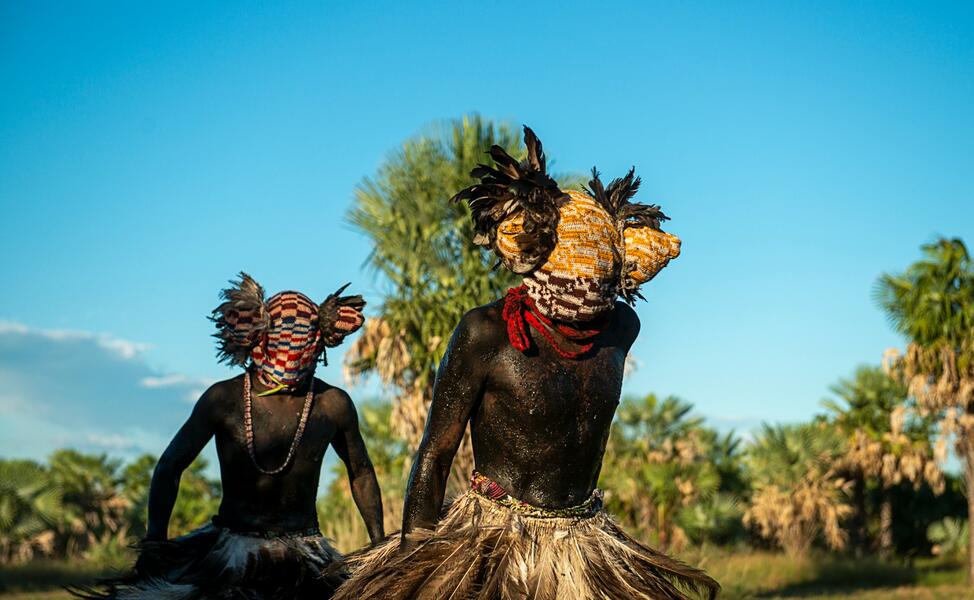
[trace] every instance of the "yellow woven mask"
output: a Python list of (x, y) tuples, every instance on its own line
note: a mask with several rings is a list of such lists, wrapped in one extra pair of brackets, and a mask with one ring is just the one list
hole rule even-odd
[(626, 262), (626, 271), (623, 276), (628, 278), (633, 287), (637, 287), (649, 281), (665, 267), (671, 259), (675, 258), (680, 255), (681, 242), (679, 238), (674, 235), (648, 227), (629, 227), (624, 230), (624, 247)]
[(588, 193), (561, 190), (545, 172), (545, 159), (540, 143), (529, 128), (524, 128), (528, 157), (519, 164), (497, 145), (490, 150), (497, 168), (482, 165), (471, 173), (482, 182), (458, 193), (453, 200), (464, 199), (470, 203), (477, 231), (475, 243), (494, 249), (506, 267), (524, 275), (524, 286), (539, 310), (547, 317), (563, 321), (583, 321), (592, 319), (611, 309), (618, 294), (631, 303), (639, 294), (637, 288), (654, 277), (680, 250), (680, 239), (659, 229), (660, 222), (668, 218), (656, 207), (629, 202), (640, 184), (633, 171), (604, 188), (595, 169)]

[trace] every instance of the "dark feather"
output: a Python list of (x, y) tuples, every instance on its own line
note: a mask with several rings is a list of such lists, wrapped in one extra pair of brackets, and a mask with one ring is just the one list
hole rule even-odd
[(331, 294), (319, 305), (318, 314), (319, 329), (326, 340), (340, 334), (343, 338), (351, 333), (335, 328), (336, 322), (338, 321), (340, 308), (345, 307), (351, 308), (360, 314), (366, 306), (366, 302), (361, 295), (343, 296), (339, 295), (351, 284), (346, 284)]
[(224, 301), (211, 313), (210, 320), (215, 323), (217, 331), (214, 335), (218, 341), (217, 355), (220, 361), (239, 366), (245, 366), (247, 362), (252, 348), (259, 342), (269, 326), (269, 319), (264, 302), (264, 289), (250, 276), (244, 272), (240, 272), (238, 281), (230, 281), (231, 287), (221, 291), (221, 297)]
[(347, 577), (347, 573), (335, 566), (342, 557), (320, 536), (285, 537), (264, 539), (234, 534), (211, 525), (179, 538), (164, 542), (143, 542), (138, 546), (139, 558), (135, 568), (128, 573), (98, 582), (94, 587), (78, 587), (68, 589), (74, 596), (90, 600), (126, 599), (137, 598), (192, 600), (316, 600), (329, 598)]
[(479, 165), (471, 171), (471, 176), (481, 181), (458, 192), (451, 201), (466, 201), (470, 207), (475, 226), (475, 243), (496, 250), (496, 232), (499, 224), (514, 215), (523, 214), (523, 232), (517, 240), (522, 253), (515, 262), (501, 258), (506, 266), (517, 273), (528, 273), (544, 263), (555, 246), (560, 202), (567, 196), (546, 172), (546, 159), (541, 142), (530, 128), (524, 126), (524, 141), (527, 148), (527, 157), (520, 163), (499, 146), (495, 145), (488, 152), (495, 166)]
[[(658, 205), (648, 205), (631, 201), (637, 192), (642, 180), (635, 175), (634, 166), (624, 177), (614, 179), (607, 188), (602, 185), (597, 169), (593, 166), (592, 175), (587, 192), (615, 219), (617, 229), (621, 232), (630, 227), (647, 227), (661, 231), (661, 223), (669, 219), (662, 211)], [(627, 303), (634, 304), (637, 298), (645, 299), (628, 276), (633, 267), (629, 264), (623, 264), (619, 293)]]

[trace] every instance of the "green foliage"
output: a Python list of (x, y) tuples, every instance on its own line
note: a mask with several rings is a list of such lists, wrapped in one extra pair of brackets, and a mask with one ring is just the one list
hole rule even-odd
[[(209, 479), (205, 474), (208, 464), (205, 458), (199, 457), (182, 473), (177, 501), (172, 513), (169, 528), (171, 535), (180, 535), (204, 525), (218, 510), (221, 492), (219, 482)], [(121, 475), (123, 495), (128, 501), (133, 536), (140, 537), (145, 534), (147, 522), (147, 512), (149, 488), (153, 471), (157, 460), (154, 456), (146, 454), (141, 456), (126, 466)]]
[[(831, 421), (850, 432), (858, 428), (875, 435), (890, 431), (890, 418), (894, 409), (907, 403), (907, 389), (902, 383), (893, 379), (878, 366), (860, 366), (855, 372), (852, 378), (843, 378), (829, 388), (835, 398), (822, 400), (822, 405), (828, 410)], [(927, 420), (922, 433), (929, 435), (932, 431), (933, 423)], [(921, 423), (910, 423), (915, 427)]]
[(893, 326), (912, 341), (922, 346), (933, 346), (945, 343), (954, 347), (960, 346), (969, 338), (974, 327), (974, 263), (961, 239), (941, 239), (921, 247), (925, 258), (913, 264), (901, 275), (886, 274), (881, 277), (875, 292), (877, 302), (887, 313)]
[(792, 489), (807, 479), (810, 474), (825, 474), (831, 470), (831, 466), (841, 454), (844, 448), (844, 440), (834, 429), (822, 423), (775, 425), (764, 424), (746, 449), (745, 461), (753, 483), (757, 485), (776, 485), (783, 489)]
[(934, 546), (934, 553), (946, 557), (958, 557), (965, 553), (969, 543), (970, 530), (969, 523), (963, 519), (952, 517), (947, 517), (930, 525), (927, 530), (927, 538)]
[(64, 510), (61, 487), (52, 479), (47, 469), (33, 461), (19, 460), (0, 460), (0, 559), (7, 561), (17, 558), (31, 558), (36, 551), (43, 553), (50, 550), (50, 540), (45, 541), (40, 536), (51, 529), (63, 518)]
[(845, 449), (842, 437), (824, 422), (807, 424), (772, 426), (765, 424), (760, 432), (747, 446), (745, 458), (752, 484), (752, 493), (744, 519), (746, 524), (753, 527), (761, 537), (767, 539), (793, 556), (805, 555), (820, 535), (832, 549), (843, 549), (847, 538), (841, 523), (851, 511), (847, 504), (848, 484), (835, 474), (834, 465)]
[[(0, 460), (0, 556), (8, 560), (26, 560), (38, 555), (61, 557), (82, 557), (96, 565), (121, 567), (131, 559), (130, 545), (144, 535), (149, 484), (156, 459), (146, 454), (122, 468), (120, 461), (102, 455), (85, 454), (65, 448), (52, 453), (47, 466), (28, 461)], [(219, 500), (219, 484), (204, 477), (205, 461), (198, 458), (182, 476), (178, 501), (173, 513), (171, 531), (182, 533), (202, 525), (216, 512)]]
[[(942, 437), (953, 436), (958, 454), (964, 464), (968, 501), (968, 520), (974, 520), (974, 263), (961, 239), (941, 239), (921, 247), (924, 258), (909, 266), (903, 274), (882, 276), (876, 288), (876, 299), (886, 312), (892, 325), (910, 340), (906, 353), (891, 362), (891, 371), (907, 384), (909, 391), (923, 409), (940, 417), (940, 433)], [(967, 557), (969, 578), (974, 584), (974, 544)]]
[(867, 531), (876, 530), (876, 542), (882, 554), (888, 556), (892, 551), (894, 542), (893, 521), (881, 518), (884, 508), (888, 517), (893, 509), (891, 495), (893, 486), (908, 482), (918, 489), (925, 484), (939, 494), (944, 488), (944, 476), (934, 459), (933, 439), (937, 421), (935, 417), (920, 412), (903, 384), (878, 367), (861, 366), (851, 379), (840, 379), (831, 389), (836, 399), (823, 400), (823, 404), (829, 412), (828, 419), (845, 438), (847, 449), (836, 468), (855, 482), (854, 497), (855, 521), (852, 527), (855, 540), (861, 550), (869, 545)]
[(686, 507), (681, 508), (676, 517), (676, 523), (686, 534), (689, 540), (695, 544), (712, 543), (723, 545), (728, 545), (743, 538), (745, 531), (742, 521), (744, 511), (737, 496), (724, 492), (718, 492)]
[[(658, 545), (681, 547), (688, 541), (717, 540), (729, 535), (733, 527), (728, 521), (734, 519), (734, 504), (729, 497), (713, 498), (721, 484), (721, 466), (729, 473), (737, 470), (732, 464), (737, 444), (731, 436), (722, 437), (704, 427), (702, 418), (691, 415), (693, 406), (673, 396), (660, 400), (654, 393), (641, 398), (626, 398), (620, 406), (604, 460), (600, 483), (608, 491), (607, 504), (623, 521), (636, 527), (646, 536), (654, 538)], [(721, 465), (711, 459), (721, 457)]]
[[(408, 140), (382, 164), (374, 178), (366, 177), (357, 187), (354, 204), (347, 216), (350, 223), (371, 238), (373, 247), (367, 263), (382, 276), (387, 289), (379, 314), (405, 342), (411, 360), (401, 377), (408, 384), (428, 382), (445, 349), (445, 343), (464, 313), (474, 307), (498, 299), (515, 281), (515, 277), (504, 269), (491, 270), (495, 259), (472, 243), (474, 228), (466, 202), (452, 203), (449, 199), (458, 191), (474, 182), (468, 173), (479, 163), (488, 160), (486, 151), (496, 143), (515, 156), (523, 155), (519, 132), (506, 124), (496, 124), (475, 115), (445, 123), (442, 127)], [(369, 356), (363, 356), (363, 370), (372, 368)]]

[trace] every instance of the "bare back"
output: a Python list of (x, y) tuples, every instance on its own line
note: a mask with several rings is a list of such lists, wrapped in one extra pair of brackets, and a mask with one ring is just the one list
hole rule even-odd
[[(316, 499), (322, 462), (328, 447), (332, 446), (347, 468), (353, 494), (371, 537), (376, 540), (382, 536), (382, 516), (381, 499), (372, 466), (358, 427), (357, 413), (348, 394), (316, 378), (314, 397), (304, 433), (287, 468), (277, 474), (266, 474), (257, 468), (248, 451), (244, 423), (243, 375), (212, 385), (196, 404), (192, 414), (173, 439), (157, 465), (150, 492), (148, 537), (165, 539), (181, 472), (188, 466), (211, 437), (215, 437), (222, 482), (222, 500), (215, 522), (232, 530), (268, 533), (300, 531), (318, 528)], [(308, 381), (292, 392), (258, 396), (264, 388), (255, 382), (252, 398), (252, 413), (256, 459), (264, 471), (275, 470), (284, 463), (297, 430), (306, 396)]]
[[(290, 531), (317, 527), (315, 503), (323, 457), (337, 430), (335, 419), (329, 417), (341, 391), (316, 379), (315, 394), (306, 428), (290, 466), (281, 474), (269, 475), (257, 470), (247, 450), (243, 410), (243, 375), (222, 383), (218, 396), (219, 410), (215, 411), (214, 434), (220, 466), (223, 496), (218, 515), (218, 522), (231, 528), (258, 531)], [(261, 397), (254, 392), (252, 400), (252, 414), (257, 459), (264, 470), (272, 470), (284, 463), (299, 422), (305, 398), (302, 394), (279, 394)]]

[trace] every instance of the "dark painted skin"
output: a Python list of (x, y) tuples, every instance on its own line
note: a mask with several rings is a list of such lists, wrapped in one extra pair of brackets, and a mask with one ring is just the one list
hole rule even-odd
[[(617, 301), (592, 350), (580, 359), (562, 358), (536, 331), (531, 332), (535, 347), (525, 354), (511, 346), (502, 316), (503, 300), (467, 312), (455, 330), (438, 371), (426, 427), (411, 473), (404, 506), (403, 548), (410, 547), (404, 535), (416, 528), (433, 528), (439, 517), (450, 467), (468, 421), (471, 428), (476, 469), (505, 488), (514, 497), (539, 507), (562, 508), (577, 505), (589, 498), (597, 482), (613, 416), (620, 398), (625, 358), (639, 331), (639, 319), (630, 307)], [(554, 331), (554, 336), (570, 348), (571, 344)]]
[[(236, 531), (278, 533), (318, 529), (315, 503), (323, 457), (330, 444), (346, 466), (354, 500), (365, 522), (370, 538), (375, 541), (383, 537), (383, 513), (380, 493), (374, 470), (359, 430), (356, 410), (349, 396), (342, 390), (316, 379), (314, 400), (304, 434), (289, 468), (276, 475), (266, 475), (256, 470), (246, 447), (244, 425), (243, 375), (213, 385), (202, 395), (189, 418), (176, 435), (158, 462), (151, 483), (148, 510), (147, 539), (167, 540), (169, 520), (177, 495), (180, 476), (211, 438), (215, 436), (222, 482), (222, 500), (215, 522)], [(252, 414), (257, 459), (264, 470), (273, 470), (283, 463), (298, 425), (310, 379), (291, 392), (258, 397), (266, 388), (253, 376)]]

